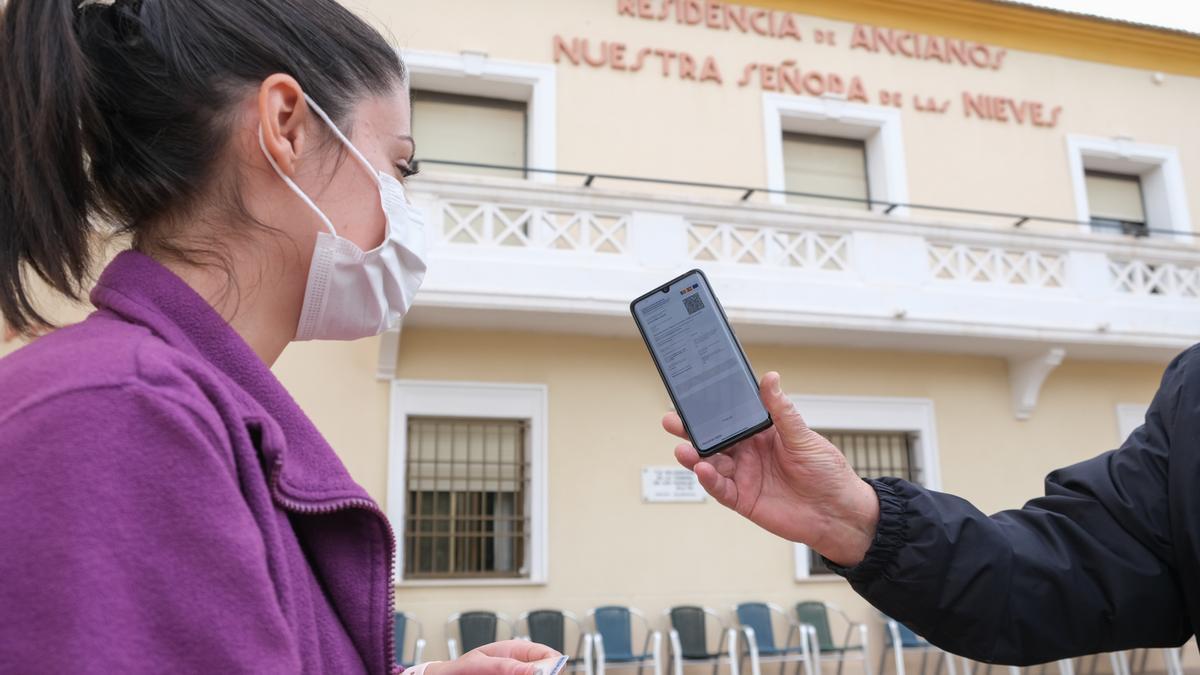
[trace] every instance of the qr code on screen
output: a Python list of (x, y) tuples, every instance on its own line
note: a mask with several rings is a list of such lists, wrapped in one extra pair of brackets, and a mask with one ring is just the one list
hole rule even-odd
[(694, 314), (704, 308), (702, 297), (698, 294), (692, 294), (684, 298), (684, 304), (689, 316)]

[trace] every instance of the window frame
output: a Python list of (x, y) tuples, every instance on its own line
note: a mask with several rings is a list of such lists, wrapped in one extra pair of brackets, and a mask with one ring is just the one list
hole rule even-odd
[[(769, 203), (782, 206), (787, 205), (786, 196), (780, 192), (786, 190), (783, 150), (783, 133), (789, 132), (864, 141), (866, 148), (867, 176), (869, 198), (879, 203), (872, 203), (869, 213), (885, 213), (888, 204), (907, 204), (909, 199), (906, 162), (901, 127), (901, 115), (898, 109), (850, 102), (831, 98), (819, 98), (771, 93), (765, 93), (763, 97), (764, 131), (768, 188), (779, 192), (768, 195)], [(906, 207), (897, 207), (889, 212), (897, 216), (907, 215)]]
[[(539, 384), (454, 382), (450, 381), (394, 380), (391, 389), (386, 512), (394, 528), (400, 526), (393, 580), (394, 585), (410, 587), (431, 586), (508, 586), (545, 585), (548, 579), (548, 386)], [(407, 430), (409, 417), (447, 417), (509, 419), (523, 419), (528, 422), (529, 482), (528, 502), (530, 530), (527, 554), (529, 575), (521, 578), (406, 579), (404, 575), (405, 563), (402, 543), (407, 504)]]
[[(918, 464), (925, 479), (923, 485), (932, 490), (941, 490), (941, 472), (933, 400), (917, 398), (797, 395), (789, 396), (811, 429), (823, 428), (851, 432), (904, 432), (912, 435), (914, 444), (912, 460)], [(809, 547), (802, 544), (794, 544), (794, 578), (799, 583), (843, 581), (839, 575), (810, 575)]]
[(1108, 234), (1091, 226), (1091, 211), (1087, 191), (1085, 173), (1091, 171), (1138, 176), (1141, 183), (1145, 216), (1148, 228), (1174, 230), (1179, 232), (1171, 235), (1149, 233), (1150, 238), (1169, 239), (1190, 243), (1194, 238), (1185, 185), (1178, 151), (1175, 147), (1140, 143), (1124, 138), (1101, 138), (1078, 135), (1067, 135), (1068, 161), (1080, 231), (1092, 235)]
[[(467, 51), (457, 54), (418, 50), (401, 50), (401, 56), (407, 68), (410, 88), (433, 92), (527, 103), (526, 126), (526, 166), (553, 172), (557, 166), (557, 118), (556, 71), (553, 65), (494, 59), (483, 53)], [(556, 175), (543, 172), (528, 172), (528, 180), (543, 183), (555, 183)], [(419, 159), (421, 140), (417, 137)]]

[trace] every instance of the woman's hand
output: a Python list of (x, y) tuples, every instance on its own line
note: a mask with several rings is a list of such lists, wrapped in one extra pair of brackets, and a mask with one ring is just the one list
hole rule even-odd
[[(841, 452), (823, 437), (809, 429), (791, 401), (782, 392), (779, 373), (766, 373), (760, 385), (760, 396), (775, 425), (721, 453), (701, 459), (690, 442), (677, 446), (675, 456), (683, 466), (694, 471), (705, 490), (719, 502), (774, 534), (807, 545), (840, 566), (852, 566), (862, 561), (872, 542), (879, 517), (878, 498), (872, 489), (856, 475)], [(688, 440), (679, 415), (671, 412), (662, 419), (666, 431)]]
[(510, 640), (486, 645), (470, 652), (453, 661), (433, 663), (426, 668), (425, 675), (536, 675), (536, 667), (533, 663), (544, 659), (560, 657), (560, 653), (543, 645), (523, 640)]

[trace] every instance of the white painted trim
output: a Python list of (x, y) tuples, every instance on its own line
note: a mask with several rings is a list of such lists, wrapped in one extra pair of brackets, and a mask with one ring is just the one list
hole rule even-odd
[[(527, 139), (528, 166), (552, 171), (556, 169), (557, 110), (556, 71), (553, 65), (494, 59), (475, 51), (458, 54), (404, 49), (401, 54), (410, 75), (410, 85), (442, 92), (498, 98), (528, 102)], [(556, 176), (546, 173), (530, 173), (529, 179), (536, 182), (553, 183)]]
[[(914, 398), (790, 395), (792, 400), (808, 425), (815, 429), (833, 429), (841, 431), (858, 431), (905, 432), (912, 433), (916, 439), (916, 458), (920, 463), (924, 478), (923, 486), (936, 490), (941, 486), (940, 462), (933, 400)], [(819, 579), (810, 576), (808, 546), (794, 543), (795, 565), (795, 579), (800, 582)]]
[(380, 381), (392, 381), (395, 377), (399, 355), (402, 327), (402, 321), (395, 328), (387, 331), (379, 336), (379, 346), (376, 378)]
[[(785, 190), (783, 147), (783, 132), (790, 131), (865, 140), (866, 144), (868, 181), (871, 198), (882, 202), (907, 203), (909, 198), (900, 110), (833, 99), (766, 93), (763, 98), (764, 132), (767, 167), (767, 187), (773, 190)], [(786, 195), (772, 193), (769, 200), (775, 204), (786, 204)], [(897, 215), (905, 215), (906, 209), (901, 208), (892, 212)]]
[(531, 466), (529, 501), (531, 527), (528, 578), (513, 580), (429, 580), (407, 581), (403, 579), (404, 547), (398, 545), (395, 584), (407, 586), (499, 586), (546, 584), (548, 578), (548, 470), (548, 387), (540, 384), (485, 383), (440, 381), (395, 380), (391, 390), (387, 498), (387, 514), (397, 531), (398, 538), (402, 539), (407, 499), (406, 491), (407, 419), (411, 416), (463, 416), (489, 418), (524, 419), (530, 421), (529, 454)]
[(1093, 232), (1089, 224), (1091, 216), (1084, 173), (1089, 169), (1136, 175), (1141, 178), (1147, 221), (1151, 228), (1178, 230), (1186, 233), (1168, 236), (1183, 242), (1193, 242), (1192, 227), (1181, 163), (1176, 147), (1138, 143), (1122, 138), (1113, 139), (1074, 135), (1067, 135), (1068, 159), (1076, 208), (1076, 217), (1080, 222), (1080, 229), (1085, 232)]
[(1023, 421), (1030, 419), (1036, 407), (1042, 387), (1049, 376), (1064, 360), (1066, 353), (1065, 349), (1056, 347), (1031, 355), (1008, 358), (1008, 371), (1012, 404), (1015, 418)]
[(1118, 440), (1118, 444), (1123, 443), (1137, 428), (1143, 424), (1149, 405), (1137, 403), (1121, 403), (1116, 405), (1116, 413)]

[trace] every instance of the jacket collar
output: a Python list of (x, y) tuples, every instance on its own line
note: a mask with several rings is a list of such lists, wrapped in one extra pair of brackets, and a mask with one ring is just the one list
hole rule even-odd
[(272, 372), (251, 348), (203, 298), (175, 274), (147, 255), (134, 251), (125, 251), (118, 255), (105, 270), (91, 294), (91, 301), (99, 310), (112, 312), (127, 321), (144, 326), (172, 346), (207, 362), (220, 371), (261, 408), (261, 413), (249, 406), (244, 415), (247, 424), (260, 426), (263, 437), (263, 451), (269, 460), (283, 461), (278, 487), (286, 498), (309, 504), (324, 504), (351, 499), (370, 500), (366, 492), (351, 478), (340, 459)]

